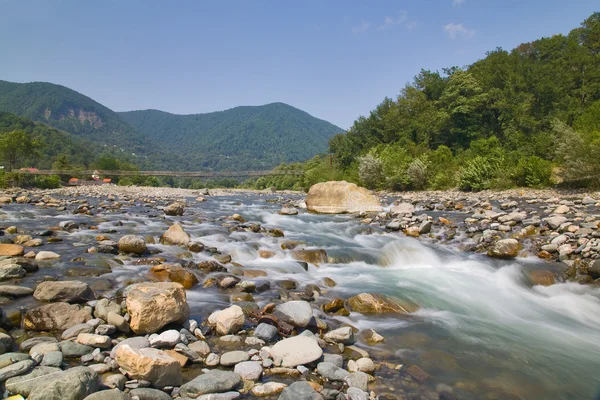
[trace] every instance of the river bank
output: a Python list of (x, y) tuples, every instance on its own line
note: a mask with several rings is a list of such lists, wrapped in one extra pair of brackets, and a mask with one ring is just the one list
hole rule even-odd
[[(97, 393), (115, 398), (193, 398), (213, 393), (212, 398), (316, 398), (445, 399), (590, 398), (595, 392), (597, 381), (600, 295), (586, 264), (597, 258), (598, 195), (541, 191), (466, 194), (457, 192), (380, 194), (385, 211), (360, 215), (316, 215), (304, 211), (304, 194), (229, 190), (217, 191), (103, 186), (42, 191), (11, 191), (0, 197), (3, 252), (0, 298), (4, 313), (0, 378), (9, 392), (50, 399), (75, 380), (86, 383), (78, 388), (78, 399)], [(498, 241), (515, 237), (518, 242), (516, 253), (487, 255)], [(51, 383), (46, 391), (23, 385), (20, 376), (35, 377), (51, 373), (52, 379), (35, 383)], [(575, 265), (575, 275), (568, 276), (569, 265)], [(592, 284), (564, 283), (568, 279)], [(541, 248), (556, 243), (556, 250)], [(552, 257), (537, 257), (544, 250)]]

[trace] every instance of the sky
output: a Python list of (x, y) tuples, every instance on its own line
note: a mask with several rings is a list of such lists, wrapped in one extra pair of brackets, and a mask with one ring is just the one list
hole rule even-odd
[(213, 112), (238, 106), (284, 102), (347, 129), (359, 115), (365, 115), (386, 97), (396, 97), (400, 91), (421, 69), (438, 70), (451, 66), (464, 66), (484, 57), (487, 51), (500, 47), (509, 50), (521, 43), (570, 31), (600, 7), (598, 0), (395, 0), (254, 0), (182, 1), (126, 0), (0, 0), (0, 79), (15, 82), (45, 81), (63, 85), (82, 93), (116, 111), (155, 109), (181, 114)]

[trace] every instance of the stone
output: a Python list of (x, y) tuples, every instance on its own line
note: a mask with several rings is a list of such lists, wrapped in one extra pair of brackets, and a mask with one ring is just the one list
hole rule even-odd
[(183, 203), (179, 202), (175, 202), (171, 204), (170, 204), (164, 208), (164, 213), (169, 216), (182, 216), (185, 210), (185, 206)]
[(33, 357), (34, 357), (36, 353), (42, 355), (47, 354), (45, 353), (56, 351), (60, 351), (60, 349), (58, 343), (54, 342), (42, 342), (35, 345), (29, 350), (29, 354)]
[(75, 367), (63, 372), (51, 374), (52, 378), (42, 384), (38, 384), (31, 389), (28, 400), (51, 400), (55, 399), (68, 400), (80, 400), (84, 399), (91, 394), (99, 390), (99, 382), (98, 373), (87, 367)]
[(488, 251), (488, 256), (495, 258), (513, 258), (517, 256), (519, 251), (521, 247), (519, 242), (515, 239), (510, 238), (508, 239), (503, 239), (496, 241)]
[(419, 234), (427, 234), (431, 232), (432, 224), (432, 222), (430, 221), (423, 221), (419, 227)]
[(118, 389), (111, 389), (107, 390), (104, 390), (96, 392), (84, 398), (84, 400), (130, 400), (131, 398), (129, 395), (123, 392)]
[(241, 307), (237, 305), (233, 305), (225, 309), (214, 313), (209, 317), (209, 321), (215, 325), (216, 331), (219, 335), (228, 335), (237, 333), (243, 326), (245, 322), (245, 316)]
[(236, 388), (241, 383), (241, 377), (236, 373), (228, 371), (215, 370), (211, 370), (197, 377), (180, 387), (180, 396), (187, 397), (196, 398), (199, 396), (207, 394), (227, 392)]
[(371, 374), (372, 373), (374, 372), (376, 368), (374, 363), (371, 359), (366, 357), (363, 357), (355, 361), (358, 372), (359, 371)]
[(234, 368), (234, 372), (238, 374), (244, 380), (250, 380), (252, 381), (259, 380), (263, 372), (263, 369), (261, 363), (257, 361), (245, 361), (237, 364)]
[(369, 375), (360, 371), (358, 371), (351, 374), (344, 378), (344, 380), (348, 385), (350, 387), (355, 387), (365, 391), (367, 390), (369, 379)]
[(258, 397), (270, 397), (280, 393), (288, 386), (284, 383), (274, 382), (266, 382), (266, 383), (254, 386), (251, 390), (252, 394)]
[(323, 338), (327, 341), (337, 343), (341, 343), (345, 345), (351, 345), (355, 343), (354, 333), (351, 327), (343, 327), (329, 332), (325, 334)]
[(190, 271), (185, 269), (179, 264), (166, 263), (151, 267), (150, 273), (160, 281), (168, 281), (180, 283), (185, 289), (189, 289), (199, 283), (198, 278)]
[(101, 377), (102, 383), (105, 386), (109, 388), (116, 388), (120, 390), (124, 390), (127, 379), (123, 374), (118, 373), (114, 373), (114, 374), (105, 375)]
[(85, 323), (81, 323), (83, 324), (78, 324), (71, 327), (67, 329), (62, 333), (61, 337), (63, 340), (67, 340), (72, 338), (76, 338), (80, 333), (91, 333), (94, 331), (94, 327), (89, 324)]
[(94, 317), (102, 319), (106, 321), (110, 312), (121, 314), (121, 306), (115, 302), (105, 298), (102, 298), (96, 302), (94, 310)]
[[(369, 394), (359, 388), (355, 387), (349, 387), (346, 393), (347, 399), (348, 400), (369, 400), (370, 398)], [(439, 399), (442, 399), (441, 395)]]
[(0, 382), (6, 381), (8, 379), (13, 377), (22, 375), (34, 368), (36, 364), (35, 360), (29, 359), (18, 361), (2, 368), (0, 368)]
[(49, 251), (40, 251), (40, 252), (36, 254), (35, 259), (37, 261), (47, 261), (54, 260), (60, 258), (60, 255), (56, 253)]
[(307, 327), (313, 317), (313, 311), (310, 303), (302, 300), (298, 300), (296, 301), (291, 301), (278, 305), (275, 309), (274, 314), (282, 320), (296, 327)]
[(570, 210), (568, 206), (564, 205), (559, 205), (554, 211), (553, 213), (556, 214), (565, 214), (569, 212)]
[(147, 245), (145, 239), (142, 237), (134, 235), (127, 235), (120, 238), (118, 242), (118, 251), (125, 253), (133, 253), (138, 255), (142, 255), (148, 252)]
[(177, 360), (160, 350), (152, 348), (146, 348), (136, 349), (126, 344), (117, 348), (115, 355), (115, 359), (121, 369), (127, 373), (132, 379), (142, 379), (151, 382), (153, 386), (161, 388), (167, 386), (177, 386), (181, 385), (182, 377), (181, 365)]
[(130, 328), (128, 323), (126, 319), (122, 316), (113, 312), (109, 312), (107, 316), (107, 322), (112, 325), (113, 325), (120, 331), (126, 333), (130, 332)]
[(291, 250), (291, 256), (296, 260), (307, 262), (312, 264), (317, 265), (323, 264), (328, 262), (328, 257), (326, 251), (322, 249), (305, 249), (301, 250)]
[(255, 329), (254, 336), (266, 342), (271, 342), (276, 340), (278, 336), (278, 330), (275, 326), (265, 323), (260, 323)]
[(188, 245), (191, 240), (190, 235), (184, 231), (180, 224), (176, 223), (169, 227), (167, 231), (160, 237), (160, 243), (167, 245), (180, 245), (184, 246)]
[(537, 270), (529, 272), (529, 277), (532, 285), (536, 285), (549, 286), (555, 284), (557, 281), (557, 276), (554, 272), (546, 270)]
[(279, 396), (278, 400), (323, 400), (323, 396), (320, 395), (308, 382), (304, 381), (298, 381), (293, 383), (282, 391), (280, 396)]
[(397, 205), (392, 205), (390, 208), (390, 213), (395, 216), (411, 215), (415, 212), (415, 208), (413, 204), (409, 203), (401, 203)]
[(306, 200), (307, 210), (313, 212), (330, 214), (349, 213), (372, 212), (379, 212), (383, 210), (377, 197), (365, 188), (359, 187), (355, 184), (344, 181), (330, 181), (314, 184), (309, 190)]
[(54, 367), (61, 367), (63, 360), (63, 353), (60, 351), (52, 351), (45, 354), (44, 355), (42, 362), (40, 364), (41, 366)]
[(31, 358), (28, 354), (22, 353), (14, 353), (10, 352), (12, 353), (7, 353), (0, 355), (0, 368), (4, 368), (17, 362), (27, 360)]
[(600, 278), (600, 260), (596, 260), (593, 262), (588, 266), (587, 273), (590, 276), (594, 279), (596, 279)]
[(250, 357), (246, 351), (231, 351), (225, 353), (221, 355), (220, 360), (220, 364), (227, 367), (232, 366), (244, 361), (248, 361)]
[(561, 215), (556, 215), (558, 216), (554, 216), (547, 218), (545, 218), (544, 221), (550, 228), (554, 230), (558, 229), (561, 225), (567, 222), (567, 218)]
[(77, 337), (77, 342), (83, 345), (89, 346), (97, 348), (107, 349), (111, 347), (111, 340), (110, 336), (87, 333), (80, 333)]
[(0, 296), (21, 297), (31, 295), (33, 294), (34, 290), (30, 288), (26, 287), (19, 286), (13, 285), (0, 285)]
[(150, 343), (148, 339), (144, 337), (131, 337), (133, 338), (128, 338), (120, 342), (111, 350), (110, 357), (114, 359), (116, 358), (116, 352), (119, 348), (119, 347), (127, 345), (134, 349), (150, 348)]
[(197, 353), (201, 356), (206, 357), (210, 352), (210, 348), (208, 344), (204, 341), (200, 340), (197, 341), (189, 344), (188, 347), (193, 351)]
[(416, 365), (412, 365), (406, 369), (406, 373), (412, 377), (412, 378), (421, 383), (422, 383), (429, 379), (429, 375), (419, 367)]
[(128, 291), (126, 300), (127, 310), (131, 318), (130, 322), (130, 326), (133, 331), (138, 334), (154, 333), (166, 325), (173, 322), (178, 322), (182, 323), (188, 319), (189, 315), (189, 307), (187, 303), (186, 294), (182, 285), (178, 283), (159, 282), (161, 283), (143, 283), (132, 285)]
[(173, 348), (181, 340), (179, 331), (171, 329), (161, 333), (160, 335), (151, 335), (149, 338), (150, 346), (158, 348)]
[(0, 281), (5, 280), (16, 279), (24, 277), (28, 273), (24, 268), (17, 264), (2, 264), (0, 267)]
[(14, 244), (7, 244), (1, 243), (0, 246), (0, 257), (4, 256), (9, 257), (16, 257), (21, 256), (24, 254), (24, 250), (23, 246), (18, 245)]
[(64, 372), (59, 369), (60, 368), (39, 366), (25, 374), (11, 378), (9, 378), (5, 383), (6, 390), (12, 393), (17, 393), (26, 397), (28, 396), (34, 388), (45, 385), (55, 379)]
[(331, 363), (325, 362), (320, 362), (317, 366), (317, 373), (321, 376), (331, 381), (345, 381), (343, 380), (351, 374), (349, 372)]
[(298, 210), (294, 208), (288, 207), (284, 207), (280, 209), (279, 214), (282, 215), (296, 215), (298, 214)]
[(90, 354), (96, 349), (90, 346), (85, 345), (69, 340), (58, 343), (64, 358), (77, 358), (85, 355)]
[(342, 354), (332, 354), (328, 353), (323, 355), (323, 361), (326, 362), (333, 364), (342, 369), (344, 361)]
[(133, 389), (128, 392), (132, 398), (137, 397), (141, 400), (172, 400), (171, 396), (160, 390), (149, 388), (136, 388), (138, 389)]
[(357, 295), (353, 296), (348, 299), (348, 305), (351, 311), (358, 312), (364, 314), (404, 313), (411, 313), (417, 311), (419, 307), (413, 303), (407, 302), (400, 302), (397, 300), (385, 295), (374, 293), (362, 293)]
[(70, 303), (81, 303), (96, 299), (94, 293), (86, 283), (79, 281), (45, 281), (47, 282), (42, 282), (37, 286), (33, 295), (37, 300), (51, 302), (62, 301)]
[(83, 308), (78, 305), (73, 305), (62, 302), (58, 302), (41, 306), (27, 311), (23, 319), (23, 326), (26, 330), (45, 331), (62, 331), (78, 324), (86, 322), (91, 319), (91, 314), (89, 308)]
[(271, 348), (270, 353), (275, 361), (276, 365), (286, 367), (295, 367), (299, 365), (309, 364), (319, 359), (323, 354), (322, 350), (315, 339), (304, 336), (296, 336), (281, 340)]

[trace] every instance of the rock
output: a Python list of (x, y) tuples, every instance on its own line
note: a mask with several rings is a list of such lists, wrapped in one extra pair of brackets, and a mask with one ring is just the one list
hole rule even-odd
[(369, 379), (369, 375), (360, 371), (352, 373), (343, 380), (348, 384), (349, 387), (353, 387), (358, 388), (366, 392), (368, 385)]
[(595, 260), (594, 262), (589, 265), (587, 270), (588, 275), (592, 277), (593, 279), (597, 279), (600, 278), (600, 260)]
[(190, 271), (185, 269), (178, 264), (173, 264), (169, 263), (167, 264), (163, 264), (157, 265), (152, 267), (150, 271), (152, 275), (162, 281), (171, 280), (169, 281), (180, 283), (184, 288), (189, 289), (199, 283), (198, 278)]
[(307, 327), (313, 317), (313, 311), (311, 305), (305, 301), (299, 300), (297, 301), (291, 301), (278, 305), (275, 309), (274, 314), (282, 320), (296, 327)]
[(121, 314), (121, 306), (115, 302), (105, 298), (102, 298), (96, 302), (94, 313), (94, 317), (102, 319), (106, 321), (108, 318), (108, 314), (112, 312), (112, 313)]
[(4, 368), (17, 362), (27, 360), (31, 358), (28, 354), (20, 353), (15, 353), (17, 352), (13, 353), (7, 353), (0, 355), (0, 368)]
[(126, 319), (122, 316), (113, 312), (109, 312), (107, 318), (107, 322), (112, 325), (113, 325), (120, 331), (126, 333), (130, 332), (130, 328), (128, 323)]
[(99, 390), (99, 384), (98, 373), (87, 367), (75, 367), (58, 374), (51, 380), (43, 385), (39, 384), (32, 388), (27, 400), (80, 400), (84, 399), (91, 394)]
[(80, 333), (77, 337), (77, 342), (83, 345), (89, 346), (97, 348), (107, 349), (111, 347), (111, 340), (110, 336), (87, 333)]
[(24, 250), (23, 246), (18, 245), (14, 244), (7, 244), (1, 243), (0, 246), (0, 257), (4, 256), (9, 257), (16, 257), (21, 256), (24, 254)]
[(272, 347), (270, 352), (276, 363), (276, 365), (280, 365), (284, 367), (295, 367), (299, 365), (309, 364), (319, 359), (323, 354), (322, 350), (315, 339), (304, 336), (296, 336), (281, 340)]
[(204, 341), (200, 340), (197, 341), (189, 344), (188, 347), (192, 350), (199, 354), (199, 355), (204, 357), (208, 355), (210, 352), (210, 348), (208, 344)]
[(351, 327), (343, 327), (329, 332), (325, 334), (323, 338), (327, 341), (337, 343), (341, 343), (347, 345), (351, 345), (355, 343), (354, 333)]
[(198, 376), (189, 382), (181, 386), (180, 391), (180, 396), (195, 398), (201, 395), (207, 394), (227, 392), (236, 388), (241, 383), (241, 377), (236, 373), (228, 371), (214, 370), (210, 371)]
[(278, 336), (278, 330), (275, 326), (265, 323), (260, 323), (256, 328), (254, 332), (254, 336), (266, 342), (271, 342), (276, 340)]
[(383, 210), (379, 202), (379, 199), (369, 191), (352, 183), (344, 181), (330, 181), (313, 185), (309, 190), (306, 200), (307, 210), (314, 212), (331, 214), (348, 213), (373, 212), (379, 212)]
[(180, 245), (184, 246), (188, 245), (191, 240), (190, 235), (186, 233), (183, 229), (179, 223), (174, 223), (160, 238), (160, 243), (167, 245)]
[(0, 267), (0, 281), (20, 278), (24, 277), (28, 272), (18, 264), (2, 264)]
[(129, 391), (129, 393), (132, 398), (137, 397), (141, 400), (172, 400), (171, 396), (160, 390), (148, 388), (138, 388)]
[(532, 285), (538, 285), (549, 286), (555, 284), (557, 280), (557, 276), (554, 272), (545, 270), (538, 270), (529, 272), (529, 277)]
[[(326, 362), (333, 364), (340, 368), (344, 367), (343, 366), (344, 360), (342, 355), (340, 354), (333, 354), (327, 353), (323, 355), (323, 361)], [(353, 361), (351, 360), (350, 359), (349, 363)]]
[(401, 303), (396, 300), (384, 295), (375, 293), (362, 293), (348, 298), (348, 305), (351, 311), (358, 312), (364, 314), (402, 313), (411, 313), (418, 310), (418, 306), (412, 303), (406, 302)]
[(298, 214), (298, 210), (294, 208), (287, 207), (283, 207), (279, 212), (280, 215), (296, 215)]
[(544, 221), (550, 228), (554, 230), (558, 229), (561, 225), (567, 222), (567, 218), (561, 215), (556, 215), (558, 216), (554, 216), (547, 218), (545, 218)]
[(147, 248), (146, 241), (142, 237), (134, 235), (127, 235), (120, 238), (118, 242), (118, 251), (126, 253), (133, 253), (139, 255), (145, 254), (148, 250)]
[(364, 372), (370, 374), (374, 372), (376, 368), (374, 363), (370, 358), (364, 357), (355, 361), (356, 366), (358, 371)]
[(42, 282), (37, 286), (33, 295), (37, 300), (51, 302), (62, 301), (70, 303), (81, 303), (96, 299), (94, 293), (86, 283), (79, 281), (45, 281), (47, 282)]
[(227, 367), (236, 365), (241, 362), (249, 360), (249, 354), (245, 351), (230, 351), (222, 354), (220, 360), (220, 364)]
[(179, 202), (174, 202), (164, 208), (164, 213), (169, 216), (182, 216), (185, 210), (185, 206), (183, 203)]
[(43, 359), (40, 365), (50, 367), (61, 367), (63, 362), (63, 353), (60, 351), (52, 351), (45, 354), (44, 355)]
[(62, 333), (61, 338), (64, 340), (75, 338), (81, 333), (91, 333), (94, 331), (94, 327), (89, 324), (85, 323), (81, 323), (83, 324), (78, 324), (71, 327), (67, 329)]
[(395, 216), (412, 215), (415, 211), (415, 207), (410, 203), (399, 203), (401, 204), (391, 206), (390, 209), (390, 213)]
[(406, 369), (406, 373), (410, 375), (412, 378), (421, 383), (422, 383), (429, 379), (429, 375), (419, 367), (416, 365), (412, 365)]
[(166, 325), (173, 322), (183, 322), (187, 320), (189, 316), (189, 307), (187, 303), (185, 290), (181, 284), (162, 282), (160, 283), (143, 283), (132, 285), (127, 294), (126, 304), (128, 312), (131, 318), (130, 323), (131, 329), (138, 334), (154, 333)]
[(18, 361), (2, 368), (0, 368), (0, 382), (6, 381), (8, 379), (13, 377), (22, 375), (26, 373), (30, 370), (36, 365), (36, 361), (29, 359), (25, 359), (27, 360)]
[(503, 239), (496, 241), (488, 251), (488, 256), (495, 258), (512, 258), (517, 256), (519, 251), (521, 247), (518, 240), (510, 238), (511, 239)]
[(17, 393), (27, 397), (34, 388), (45, 385), (55, 379), (64, 372), (59, 369), (60, 368), (38, 366), (31, 371), (23, 375), (11, 378), (8, 379), (5, 383), (6, 390), (12, 393)]
[(431, 232), (432, 224), (432, 222), (430, 221), (423, 221), (419, 227), (419, 234), (427, 234)]
[(35, 292), (32, 288), (25, 287), (13, 285), (0, 285), (0, 296), (20, 297), (25, 296), (31, 295)]
[(234, 372), (238, 374), (244, 380), (249, 380), (254, 381), (260, 379), (262, 374), (263, 370), (261, 363), (256, 361), (245, 361), (237, 364), (234, 368)]
[(582, 200), (582, 204), (585, 205), (593, 205), (597, 203), (597, 201), (593, 198), (589, 196), (584, 196), (584, 197)]
[[(369, 400), (369, 394), (364, 391), (356, 387), (349, 387), (346, 393), (347, 395), (347, 399), (350, 400)], [(439, 399), (442, 399), (441, 395)]]
[(36, 354), (41, 355), (43, 355), (49, 352), (58, 351), (60, 351), (58, 344), (59, 343), (51, 342), (43, 342), (37, 344), (31, 348), (29, 352), (32, 357), (35, 357)]
[(282, 391), (280, 396), (279, 396), (278, 400), (323, 400), (323, 396), (320, 395), (308, 382), (304, 381), (298, 381), (293, 383)]
[(160, 335), (151, 335), (149, 338), (150, 346), (158, 348), (174, 348), (177, 343), (181, 340), (179, 331), (172, 329), (161, 333)]
[(267, 382), (267, 383), (254, 386), (251, 391), (255, 396), (260, 397), (270, 397), (280, 393), (288, 386), (282, 383), (276, 382)]
[(54, 260), (60, 258), (60, 255), (56, 253), (49, 251), (40, 251), (40, 252), (36, 254), (35, 259), (37, 261), (47, 261)]
[(72, 305), (63, 302), (59, 302), (41, 306), (27, 311), (23, 320), (23, 326), (26, 330), (45, 331), (53, 331), (55, 330), (62, 331), (78, 324), (86, 322), (91, 319), (91, 314), (89, 308), (83, 308), (77, 305)]
[(349, 372), (331, 363), (327, 362), (320, 362), (317, 366), (317, 373), (321, 376), (331, 381), (345, 381), (343, 380), (351, 374)]
[(123, 392), (118, 389), (112, 389), (108, 390), (103, 390), (92, 394), (84, 398), (84, 400), (130, 400), (131, 398), (129, 395)]
[(121, 369), (127, 373), (132, 379), (142, 379), (151, 382), (153, 386), (161, 388), (167, 386), (180, 386), (182, 381), (181, 366), (178, 361), (164, 352), (153, 348), (146, 348), (136, 349), (126, 344), (117, 348), (115, 355), (115, 359)]
[(124, 340), (120, 342), (111, 350), (110, 357), (114, 359), (116, 358), (116, 352), (119, 347), (127, 345), (134, 349), (139, 349), (146, 348), (150, 347), (150, 343), (148, 339), (144, 337), (133, 337)]
[(236, 334), (243, 326), (245, 322), (245, 316), (242, 308), (237, 305), (233, 305), (228, 308), (214, 313), (209, 317), (209, 321), (214, 321), (217, 333), (220, 335)]
[(328, 257), (326, 251), (322, 249), (304, 249), (302, 250), (295, 250), (291, 251), (291, 256), (296, 260), (302, 261), (310, 263), (317, 265), (323, 264), (328, 262)]
[(58, 343), (64, 358), (77, 358), (85, 355), (90, 354), (96, 349), (90, 346), (85, 345), (69, 340)]
[(564, 205), (560, 205), (555, 209), (553, 213), (556, 214), (565, 214), (569, 212), (570, 210), (568, 206)]

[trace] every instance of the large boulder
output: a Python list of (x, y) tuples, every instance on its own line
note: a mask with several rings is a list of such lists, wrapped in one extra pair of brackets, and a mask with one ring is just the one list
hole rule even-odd
[(86, 283), (79, 281), (47, 281), (39, 284), (36, 289), (33, 295), (37, 300), (51, 302), (62, 301), (72, 303), (81, 303), (96, 299), (94, 293)]
[(121, 369), (125, 371), (132, 379), (142, 379), (151, 382), (153, 386), (161, 388), (167, 386), (181, 386), (182, 376), (181, 366), (177, 360), (169, 355), (164, 351), (152, 348), (146, 348), (136, 349), (126, 344), (119, 347), (115, 353), (115, 359)]
[(319, 359), (323, 354), (322, 350), (317, 341), (313, 338), (305, 336), (296, 336), (281, 340), (271, 348), (270, 353), (273, 358), (276, 365), (280, 365), (284, 367), (295, 367), (297, 366), (311, 363)]
[(59, 302), (41, 306), (27, 311), (23, 319), (23, 326), (26, 330), (43, 331), (63, 331), (75, 325), (87, 322), (92, 318), (91, 313), (89, 308), (83, 308), (78, 305), (73, 305), (63, 302)]
[(185, 210), (185, 206), (183, 203), (179, 202), (175, 202), (171, 204), (170, 204), (164, 208), (164, 211), (166, 215), (171, 216), (182, 216)]
[(227, 392), (237, 387), (241, 381), (241, 377), (236, 373), (228, 371), (214, 370), (210, 371), (198, 376), (180, 387), (180, 395), (184, 397), (196, 398), (202, 395), (216, 393), (220, 393)]
[(131, 318), (130, 322), (130, 326), (133, 331), (138, 334), (154, 333), (166, 325), (173, 322), (184, 322), (189, 316), (189, 307), (187, 303), (185, 288), (180, 283), (161, 282), (159, 283), (142, 283), (133, 285), (128, 291), (126, 302), (127, 310)]
[(310, 263), (317, 265), (329, 262), (328, 261), (328, 257), (326, 251), (322, 249), (303, 249), (299, 250), (292, 250), (291, 255), (296, 260), (302, 261)]
[(140, 255), (147, 253), (147, 248), (146, 241), (142, 237), (134, 235), (127, 235), (120, 238), (118, 242), (118, 247), (119, 251), (126, 253), (132, 253)]
[(308, 326), (313, 316), (313, 311), (310, 303), (302, 300), (298, 300), (296, 301), (291, 301), (278, 305), (275, 309), (274, 314), (282, 320), (296, 327), (304, 328)]
[(495, 242), (488, 250), (488, 256), (495, 258), (513, 258), (517, 256), (519, 251), (521, 247), (517, 239), (508, 238), (510, 239), (502, 239)]
[(385, 295), (374, 293), (363, 293), (350, 297), (347, 302), (351, 311), (358, 312), (364, 314), (404, 313), (411, 313), (418, 310), (418, 306), (409, 302), (401, 302)]
[(184, 231), (180, 224), (176, 223), (171, 226), (160, 238), (160, 243), (168, 245), (181, 245), (186, 246), (191, 240), (190, 235)]
[(62, 373), (57, 374), (56, 378), (43, 385), (38, 385), (32, 389), (27, 400), (83, 400), (89, 395), (99, 390), (100, 385), (98, 375), (93, 369), (83, 366), (72, 368)]
[(0, 256), (4, 256), (13, 257), (21, 256), (24, 254), (24, 250), (23, 246), (14, 244), (6, 244), (2, 243), (1, 245), (0, 243)]
[(378, 198), (367, 189), (359, 187), (355, 184), (344, 181), (330, 181), (313, 185), (309, 190), (306, 200), (307, 209), (313, 212), (331, 214), (369, 212), (380, 212), (382, 209)]
[(232, 305), (226, 309), (215, 312), (209, 316), (209, 322), (215, 326), (218, 334), (221, 335), (235, 334), (242, 328), (245, 322), (245, 316), (241, 307), (237, 305)]

